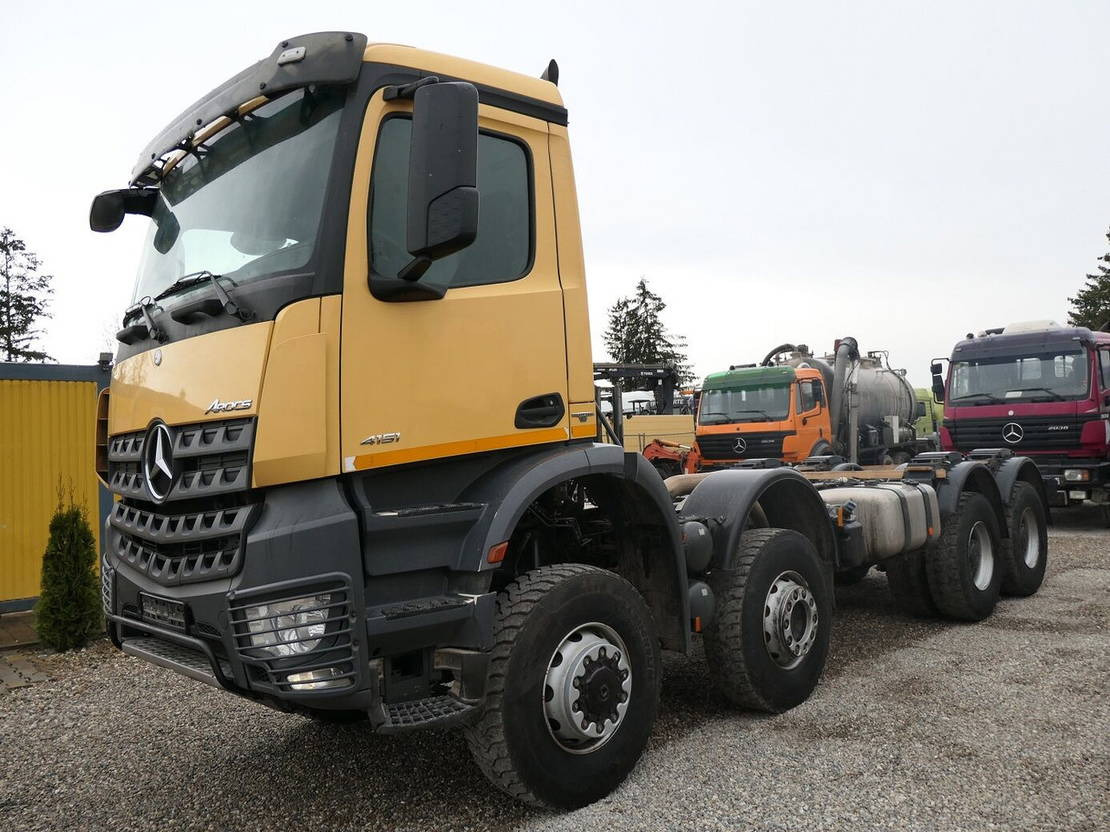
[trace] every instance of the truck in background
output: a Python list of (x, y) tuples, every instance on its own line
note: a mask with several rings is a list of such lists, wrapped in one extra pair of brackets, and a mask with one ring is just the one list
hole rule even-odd
[(1110, 333), (1060, 325), (1050, 321), (1029, 321), (987, 330), (959, 341), (952, 351), (945, 380), (940, 359), (932, 365), (934, 396), (945, 404), (940, 436), (943, 449), (966, 451), (987, 445), (1007, 447), (1034, 460), (1044, 476), (1059, 483), (1052, 502), (1061, 506), (1088, 499), (1110, 508)]
[(705, 378), (696, 421), (696, 452), (701, 470), (730, 466), (744, 459), (775, 458), (797, 464), (809, 458), (836, 455), (851, 463), (867, 465), (897, 465), (937, 446), (930, 438), (918, 436), (913, 425), (925, 412), (903, 371), (891, 369), (886, 351), (876, 351), (861, 355), (855, 338), (847, 337), (836, 341), (833, 353), (822, 358), (814, 356), (806, 345), (784, 344), (770, 351), (759, 365), (740, 365)]

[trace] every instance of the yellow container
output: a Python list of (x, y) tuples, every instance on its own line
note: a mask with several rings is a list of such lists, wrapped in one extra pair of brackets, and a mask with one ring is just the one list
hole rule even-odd
[(38, 597), (42, 558), (49, 535), (49, 522), (60, 501), (70, 498), (85, 509), (99, 548), (100, 518), (100, 487), (94, 471), (94, 440), (98, 387), (97, 380), (66, 380), (3, 376), (64, 375), (66, 370), (95, 379), (97, 367), (80, 367), (0, 365), (0, 610), (20, 608), (19, 601)]

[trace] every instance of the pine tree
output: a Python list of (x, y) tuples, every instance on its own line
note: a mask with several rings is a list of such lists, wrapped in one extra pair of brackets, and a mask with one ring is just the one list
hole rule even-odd
[[(1074, 326), (1086, 327), (1093, 330), (1110, 331), (1110, 252), (1099, 258), (1098, 273), (1086, 275), (1086, 284), (1075, 297), (1068, 298), (1069, 303), (1074, 307), (1074, 311), (1069, 312), (1069, 323)], [(1110, 242), (1110, 231), (1106, 236)]]
[(75, 504), (71, 496), (66, 502), (60, 502), (50, 523), (50, 534), (43, 560), (40, 595), (36, 610), (36, 626), (43, 645), (59, 651), (83, 647), (101, 628), (101, 605), (97, 575), (94, 570), (96, 559), (94, 537), (83, 508)]
[[(609, 309), (609, 321), (603, 336), (608, 352), (614, 362), (634, 364), (650, 364), (665, 363), (674, 366), (683, 384), (693, 378), (686, 352), (686, 338), (668, 333), (661, 319), (666, 303), (648, 288), (646, 279), (641, 278), (632, 297), (619, 298)], [(632, 389), (636, 381), (625, 380), (625, 389)]]
[(51, 286), (52, 276), (38, 273), (42, 263), (34, 253), (28, 251), (24, 242), (9, 228), (0, 228), (0, 351), (6, 361), (40, 361), (53, 360), (47, 353), (32, 348), (35, 341), (43, 332), (35, 327), (39, 318), (50, 317), (47, 308), (53, 290)]

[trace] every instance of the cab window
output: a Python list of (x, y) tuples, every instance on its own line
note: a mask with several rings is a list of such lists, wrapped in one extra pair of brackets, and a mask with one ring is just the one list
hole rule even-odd
[(1099, 350), (1100, 369), (1101, 389), (1104, 394), (1110, 391), (1110, 348), (1104, 348)]
[[(481, 131), (478, 144), (477, 183), (480, 193), (478, 233), (474, 242), (457, 253), (436, 261), (420, 280), (425, 284), (455, 288), (512, 281), (522, 277), (530, 270), (532, 255), (532, 193), (530, 159), (524, 146), (513, 139)], [(409, 155), (412, 121), (405, 117), (393, 117), (383, 123), (378, 137), (371, 183), (369, 234), (371, 268), (376, 274), (393, 278), (412, 258), (406, 248), (406, 209)]]
[(816, 408), (822, 400), (821, 390), (819, 382), (813, 380), (799, 382), (798, 387), (798, 413), (806, 413)]

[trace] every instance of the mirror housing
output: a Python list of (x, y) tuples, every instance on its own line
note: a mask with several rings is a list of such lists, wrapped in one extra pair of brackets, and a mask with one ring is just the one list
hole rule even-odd
[(128, 188), (102, 192), (96, 196), (91, 204), (89, 221), (91, 230), (99, 232), (110, 232), (116, 230), (121, 224), (126, 214), (136, 214), (151, 216), (156, 204), (158, 188)]
[(945, 399), (945, 385), (942, 377), (938, 374), (933, 374), (932, 379), (932, 390), (935, 401), (939, 403), (943, 403)]
[(938, 376), (942, 374), (942, 364), (937, 361), (931, 363), (930, 368), (930, 373), (934, 376)]
[(456, 252), (471, 244), (477, 236), (479, 213), (479, 193), (476, 179), (478, 132), (478, 94), (474, 85), (464, 82), (428, 83), (415, 91), (408, 183), (406, 246), (413, 259), (397, 276), (410, 282), (418, 280), (433, 262)]

